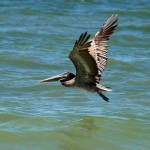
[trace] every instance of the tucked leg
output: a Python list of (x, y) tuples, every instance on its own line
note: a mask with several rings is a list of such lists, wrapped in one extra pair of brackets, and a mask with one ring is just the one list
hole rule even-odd
[(106, 101), (108, 102), (109, 100), (109, 98), (108, 98), (99, 91), (97, 93)]

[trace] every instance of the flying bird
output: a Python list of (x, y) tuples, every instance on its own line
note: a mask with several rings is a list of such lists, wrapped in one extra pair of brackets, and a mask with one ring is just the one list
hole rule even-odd
[(65, 72), (49, 78), (40, 81), (43, 82), (57, 81), (59, 80), (63, 86), (70, 87), (76, 87), (87, 90), (87, 91), (94, 92), (98, 93), (105, 101), (109, 101), (109, 97), (108, 99), (102, 92), (108, 91), (112, 91), (112, 89), (99, 84), (99, 83), (101, 79), (101, 75), (104, 70), (107, 63), (107, 62), (108, 41), (110, 36), (113, 32), (117, 26), (116, 22), (118, 21), (118, 15), (113, 14), (112, 16), (108, 18), (108, 19), (99, 30), (92, 39), (90, 39), (90, 35), (86, 32), (81, 34), (79, 38), (75, 43), (73, 49), (69, 55), (70, 60), (72, 61), (76, 69), (76, 75), (70, 72)]

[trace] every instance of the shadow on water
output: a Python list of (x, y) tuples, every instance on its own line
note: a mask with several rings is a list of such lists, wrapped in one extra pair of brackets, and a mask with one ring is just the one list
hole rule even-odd
[[(69, 130), (63, 131), (61, 132), (65, 135), (64, 136), (59, 146), (61, 148), (59, 149), (68, 150), (88, 150), (102, 148), (110, 149), (113, 147), (117, 149), (118, 148), (112, 145), (107, 139), (107, 127), (110, 122), (108, 119), (104, 118), (85, 117), (77, 123), (76, 124), (73, 128)], [(106, 131), (106, 134), (105, 133)]]

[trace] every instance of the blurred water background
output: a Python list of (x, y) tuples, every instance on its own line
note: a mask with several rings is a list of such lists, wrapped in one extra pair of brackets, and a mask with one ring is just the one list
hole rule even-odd
[[(149, 19), (150, 13), (150, 0), (144, 0), (123, 1), (117, 0), (46, 0), (1, 0), (0, 3), (0, 149), (3, 150), (150, 150), (150, 49), (150, 23)], [(68, 71), (75, 73), (75, 69), (68, 56), (76, 40), (82, 32), (88, 31), (93, 36), (106, 19), (113, 14), (119, 14), (119, 26), (111, 38), (109, 44), (108, 63), (107, 67), (102, 75), (103, 79), (101, 83), (112, 88), (114, 91), (106, 94), (110, 99), (109, 103), (104, 102), (98, 95), (77, 89), (72, 89), (61, 86), (59, 82), (51, 83), (41, 83), (38, 81), (52, 75)]]

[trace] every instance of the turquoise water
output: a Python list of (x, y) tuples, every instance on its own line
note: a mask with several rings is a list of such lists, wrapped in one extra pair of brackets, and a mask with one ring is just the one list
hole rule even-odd
[[(71, 0), (55, 0), (50, 1), (30, 0), (23, 1), (13, 0), (1, 0), (0, 3), (0, 96), (0, 149), (5, 150), (149, 150), (150, 148), (150, 84), (150, 37), (150, 24), (149, 20), (150, 12), (150, 5), (149, 0), (138, 1), (100, 0), (83, 0), (79, 1)], [(69, 71), (75, 73), (75, 69), (68, 57), (69, 52), (71, 51), (75, 41), (81, 33), (87, 31), (93, 36), (104, 22), (112, 14), (119, 14), (119, 26), (111, 38), (109, 44), (108, 63), (107, 67), (102, 75), (103, 78), (101, 84), (112, 87), (113, 91), (105, 94), (111, 99), (109, 103), (104, 102), (98, 95), (77, 89), (72, 89), (61, 86), (59, 82), (49, 83), (40, 83), (39, 80), (62, 72)]]

